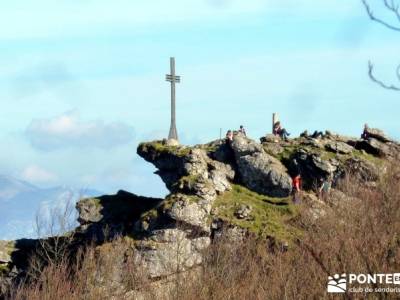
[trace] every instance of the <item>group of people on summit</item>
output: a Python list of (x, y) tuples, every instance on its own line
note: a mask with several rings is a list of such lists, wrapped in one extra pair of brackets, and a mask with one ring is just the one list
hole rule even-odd
[[(332, 187), (334, 180), (333, 175), (331, 174), (325, 178), (321, 178), (319, 184), (318, 192), (320, 199), (324, 200), (326, 201), (328, 197)], [(300, 172), (297, 172), (292, 178), (292, 192), (293, 202), (296, 204), (300, 202), (300, 195), (302, 188), (302, 180)], [(287, 141), (290, 134), (286, 129), (282, 127), (281, 123), (278, 121), (273, 124), (273, 135), (280, 138), (285, 141)], [(234, 138), (234, 134), (239, 133), (246, 136), (246, 131), (243, 125), (240, 125), (239, 130), (236, 131), (228, 130), (226, 134), (226, 142), (229, 146), (231, 144)], [(317, 139), (325, 136), (321, 131), (315, 131), (310, 136), (306, 130), (299, 136), (307, 138), (309, 137)], [(363, 132), (361, 135), (361, 139), (369, 139), (369, 129), (368, 124), (365, 124)]]

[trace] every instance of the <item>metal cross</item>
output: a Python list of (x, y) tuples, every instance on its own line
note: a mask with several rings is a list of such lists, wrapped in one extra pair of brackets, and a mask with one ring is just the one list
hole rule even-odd
[(166, 81), (170, 82), (171, 84), (171, 122), (169, 134), (168, 139), (173, 139), (178, 140), (178, 136), (176, 126), (176, 100), (175, 83), (180, 83), (180, 76), (175, 75), (175, 58), (171, 56), (170, 60), (170, 64), (171, 74), (167, 74), (166, 77)]

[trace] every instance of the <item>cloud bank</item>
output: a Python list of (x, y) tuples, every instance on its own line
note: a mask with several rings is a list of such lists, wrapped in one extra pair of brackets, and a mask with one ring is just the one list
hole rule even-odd
[(122, 122), (116, 122), (106, 123), (102, 120), (90, 121), (83, 121), (75, 110), (50, 119), (36, 119), (31, 122), (26, 131), (26, 135), (34, 148), (45, 151), (49, 151), (66, 148), (75, 147), (94, 148), (109, 149), (130, 143), (134, 140), (134, 128)]

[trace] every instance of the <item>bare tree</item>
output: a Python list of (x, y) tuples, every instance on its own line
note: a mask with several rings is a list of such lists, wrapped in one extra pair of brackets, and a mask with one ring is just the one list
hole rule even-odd
[(36, 213), (36, 222), (35, 227), (38, 238), (38, 247), (35, 255), (31, 257), (30, 268), (29, 273), (33, 278), (37, 278), (41, 273), (44, 267), (50, 265), (56, 265), (62, 263), (68, 256), (69, 248), (74, 239), (74, 231), (76, 215), (74, 204), (76, 200), (72, 193), (63, 202), (49, 208), (48, 213), (40, 212)]
[[(369, 0), (361, 0), (364, 6), (369, 17), (372, 21), (376, 22), (389, 29), (395, 31), (400, 32), (400, 2), (397, 0), (380, 0), (385, 9), (391, 14), (394, 18), (393, 22), (387, 21), (386, 19), (376, 16), (368, 1)], [(376, 77), (374, 73), (374, 67), (373, 63), (369, 60), (368, 67), (368, 74), (371, 80), (382, 87), (389, 90), (400, 91), (400, 85), (390, 84), (386, 83), (382, 80)], [(400, 82), (400, 63), (396, 69), (396, 76), (398, 81)]]

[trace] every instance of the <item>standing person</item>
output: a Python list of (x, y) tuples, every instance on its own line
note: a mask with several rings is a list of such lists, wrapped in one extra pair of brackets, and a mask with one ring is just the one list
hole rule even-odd
[(321, 186), (319, 190), (319, 195), (322, 200), (326, 201), (329, 195), (332, 185), (332, 177), (331, 175), (327, 177), (329, 178), (321, 179)]
[(281, 125), (280, 121), (279, 121), (275, 123), (273, 130), (273, 134), (277, 136), (280, 136), (282, 139), (287, 140), (290, 135), (290, 133), (288, 133), (286, 129), (281, 127)]
[(246, 135), (246, 131), (243, 126), (244, 125), (240, 125), (240, 127), (239, 132), (243, 134), (244, 136), (248, 136)]
[(296, 176), (292, 178), (292, 189), (293, 201), (296, 205), (297, 204), (300, 202), (300, 196), (302, 181), (301, 176), (302, 175), (298, 174)]

